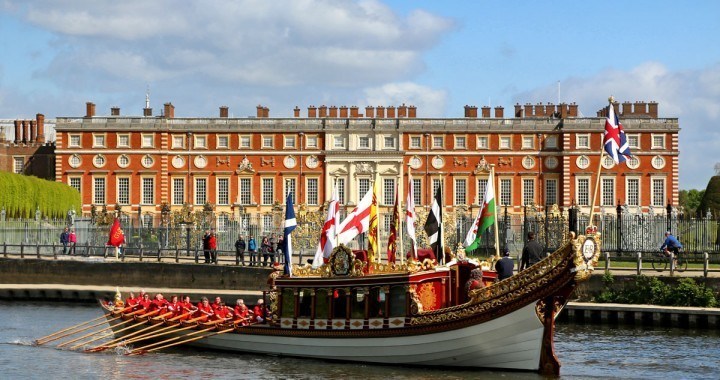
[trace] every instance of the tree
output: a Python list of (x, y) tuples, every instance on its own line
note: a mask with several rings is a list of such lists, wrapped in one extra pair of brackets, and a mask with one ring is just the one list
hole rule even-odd
[(679, 194), (679, 204), (684, 210), (686, 215), (696, 215), (700, 204), (702, 200), (705, 190), (700, 190), (692, 189), (690, 190), (681, 190)]
[(707, 214), (708, 209), (714, 216), (718, 216), (720, 212), (720, 175), (711, 177), (697, 210), (699, 216)]

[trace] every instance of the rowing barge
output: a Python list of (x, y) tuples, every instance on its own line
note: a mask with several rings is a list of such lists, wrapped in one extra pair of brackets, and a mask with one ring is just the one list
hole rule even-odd
[[(456, 256), (444, 266), (429, 260), (393, 265), (366, 262), (342, 245), (334, 250), (328, 263), (314, 269), (308, 266), (293, 268), (293, 277), (283, 276), (281, 270), (271, 274), (266, 296), (270, 314), (266, 323), (247, 326), (228, 324), (218, 325), (214, 331), (227, 332), (202, 335), (187, 344), (194, 346), (221, 350), (357, 362), (408, 365), (491, 368), (534, 371), (551, 375), (559, 375), (560, 365), (553, 348), (554, 322), (578, 283), (587, 279), (596, 265), (600, 252), (600, 235), (591, 229), (577, 237), (571, 233), (559, 249), (537, 264), (503, 281), (496, 281), (494, 271), (484, 270), (483, 281), (487, 286), (465, 291), (473, 269), (490, 265)], [(118, 337), (133, 330), (121, 331), (122, 314), (113, 312), (111, 305), (104, 305), (109, 313), (107, 319)], [(195, 329), (208, 330), (206, 326), (198, 325)]]

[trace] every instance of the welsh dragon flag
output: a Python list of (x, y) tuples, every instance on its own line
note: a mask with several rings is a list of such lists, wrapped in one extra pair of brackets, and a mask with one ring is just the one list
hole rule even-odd
[(465, 252), (469, 253), (477, 249), (480, 243), (482, 234), (491, 226), (494, 224), (496, 206), (493, 182), (494, 184), (494, 178), (491, 172), (485, 191), (484, 199), (477, 217), (474, 222), (472, 228), (469, 230), (465, 240)]

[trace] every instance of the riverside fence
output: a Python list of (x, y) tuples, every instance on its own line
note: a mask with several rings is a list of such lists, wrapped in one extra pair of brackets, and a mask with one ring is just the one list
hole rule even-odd
[[(198, 253), (202, 256), (202, 236), (206, 230), (213, 229), (218, 239), (218, 254), (231, 262), (235, 255), (234, 243), (240, 235), (246, 240), (253, 235), (259, 248), (263, 237), (282, 236), (283, 212), (254, 215), (234, 215), (205, 212), (191, 220), (164, 216), (119, 214), (126, 239), (124, 250), (128, 255), (147, 257), (151, 252), (155, 257), (169, 256), (194, 260)], [(684, 246), (686, 254), (699, 260), (707, 253), (711, 263), (720, 262), (720, 220), (710, 215), (702, 218), (693, 218), (671, 212), (666, 214), (632, 213), (625, 207), (617, 207), (612, 213), (604, 212), (595, 215), (593, 222), (602, 234), (602, 249), (605, 257), (632, 260), (657, 253), (668, 230), (677, 236)], [(40, 246), (46, 255), (62, 248), (59, 237), (65, 227), (74, 228), (77, 238), (76, 253), (90, 256), (107, 255), (105, 248), (112, 219), (106, 215), (60, 219), (44, 219), (0, 220), (0, 241), (8, 254), (18, 254), (21, 247), (29, 255), (34, 254)], [(589, 216), (574, 209), (561, 210), (555, 206), (538, 212), (534, 207), (526, 207), (522, 214), (512, 214), (501, 208), (498, 217), (498, 233), (501, 248), (506, 246), (515, 256), (521, 252), (529, 231), (535, 232), (540, 243), (549, 252), (556, 250), (569, 230), (582, 231), (590, 224)], [(324, 212), (302, 212), (297, 213), (298, 227), (293, 234), (293, 251), (302, 257), (311, 258), (317, 248)], [(464, 239), (475, 218), (466, 210), (459, 209), (443, 213), (445, 244), (454, 251)], [(494, 232), (492, 228), (483, 234), (479, 248), (470, 255), (487, 258), (495, 252)], [(391, 214), (384, 213), (379, 216), (379, 237), (381, 254), (385, 252), (390, 228)], [(417, 237), (419, 246), (427, 246), (427, 238), (422, 227), (428, 211), (418, 207)], [(365, 247), (368, 238), (363, 234), (350, 243), (351, 248)], [(403, 253), (410, 248), (409, 238), (403, 240)]]

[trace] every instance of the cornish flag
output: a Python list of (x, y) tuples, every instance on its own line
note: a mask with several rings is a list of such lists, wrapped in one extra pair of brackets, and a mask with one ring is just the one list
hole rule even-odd
[(428, 237), (432, 249), (439, 263), (443, 263), (444, 254), (442, 244), (442, 214), (441, 187), (438, 187), (435, 194), (427, 220), (424, 226), (424, 229)]
[(286, 200), (286, 213), (284, 227), (284, 245), (283, 250), (285, 258), (284, 273), (289, 276), (292, 276), (292, 251), (291, 232), (295, 229), (297, 225), (293, 206), (291, 194), (289, 193)]
[(608, 155), (612, 157), (616, 164), (623, 162), (631, 155), (626, 135), (614, 109), (612, 102), (608, 109), (608, 114), (605, 125), (604, 138), (604, 148)]

